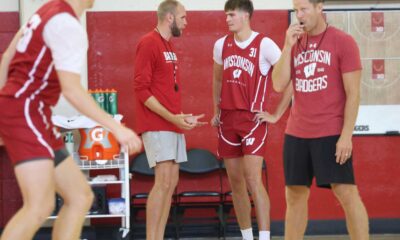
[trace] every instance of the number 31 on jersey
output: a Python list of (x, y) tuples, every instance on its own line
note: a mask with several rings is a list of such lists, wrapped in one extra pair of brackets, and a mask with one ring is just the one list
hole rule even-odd
[(257, 48), (251, 48), (250, 51), (249, 57), (254, 57), (252, 58), (256, 57), (257, 52)]

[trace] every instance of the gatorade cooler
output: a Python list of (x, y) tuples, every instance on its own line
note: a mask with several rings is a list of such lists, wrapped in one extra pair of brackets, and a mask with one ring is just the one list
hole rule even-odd
[(119, 144), (111, 132), (108, 131), (102, 127), (98, 127), (85, 129), (79, 129), (81, 137), (81, 141), (79, 149), (79, 153), (82, 159), (95, 160), (112, 160), (116, 159), (120, 152)]

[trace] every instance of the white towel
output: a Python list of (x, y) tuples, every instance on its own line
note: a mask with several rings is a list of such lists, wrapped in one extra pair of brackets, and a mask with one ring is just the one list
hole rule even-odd
[[(52, 121), (54, 125), (65, 129), (72, 129), (89, 128), (93, 128), (97, 126), (100, 126), (100, 124), (85, 116), (80, 115), (80, 116), (67, 117), (59, 115), (53, 115), (52, 117)], [(123, 117), (121, 114), (116, 114), (118, 115), (114, 115), (114, 119), (118, 122), (122, 122), (121, 121)]]

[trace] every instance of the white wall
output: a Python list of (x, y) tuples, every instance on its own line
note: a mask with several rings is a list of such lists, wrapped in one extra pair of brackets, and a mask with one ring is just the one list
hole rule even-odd
[(14, 12), (19, 11), (19, 5), (18, 0), (0, 0), (0, 12)]
[[(154, 11), (160, 2), (160, 0), (96, 0), (96, 2), (93, 11)], [(400, 8), (400, 2), (386, 1), (385, 0), (381, 1), (375, 0), (377, 1), (340, 1), (325, 3), (326, 8), (396, 8)], [(205, 10), (223, 10), (224, 4), (226, 0), (180, 0), (188, 11)], [(273, 9), (292, 9), (292, 0), (253, 0), (255, 9), (260, 9), (264, 10)], [(21, 0), (24, 1), (33, 1), (31, 0)]]
[(375, 0), (377, 1), (356, 1), (358, 2), (352, 1), (345, 1), (333, 2), (325, 3), (325, 8), (328, 9), (332, 8), (335, 9), (351, 9), (358, 8), (365, 9), (386, 8), (400, 8), (400, 2), (398, 1), (384, 1), (386, 0), (381, 1)]
[[(142, 11), (140, 10), (149, 11), (154, 11), (157, 7), (161, 0), (114, 0), (110, 1), (104, 0), (96, 0), (95, 6), (93, 10), (108, 11)], [(225, 0), (180, 0), (187, 10), (222, 10), (224, 6)], [(256, 9), (287, 9), (291, 8), (292, 0), (253, 0), (254, 5)]]
[[(10, 0), (13, 1), (19, 1), (20, 5), (20, 12), (21, 20), (21, 24), (25, 23), (34, 12), (42, 5), (49, 0)], [(6, 1), (8, 0), (3, 0)]]

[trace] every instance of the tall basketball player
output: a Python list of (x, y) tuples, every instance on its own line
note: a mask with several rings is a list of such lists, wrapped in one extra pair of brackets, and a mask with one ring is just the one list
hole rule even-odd
[(225, 5), (226, 21), (231, 33), (217, 40), (214, 47), (214, 84), (213, 88), (214, 104), (214, 116), (211, 122), (213, 126), (218, 126), (219, 141), (218, 148), (218, 153), (224, 160), (232, 190), (234, 207), (244, 240), (253, 239), (251, 224), (251, 205), (248, 193), (250, 191), (255, 207), (259, 230), (259, 240), (265, 240), (270, 239), (270, 207), (269, 198), (262, 180), (262, 168), (267, 132), (266, 122), (276, 122), (281, 116), (289, 104), (292, 91), (289, 87), (279, 104), (275, 114), (270, 114), (265, 111), (267, 97), (266, 92), (269, 70), (279, 59), (281, 52), (277, 45), (269, 38), (262, 34), (251, 30), (250, 23), (253, 11), (252, 0), (228, 0)]

